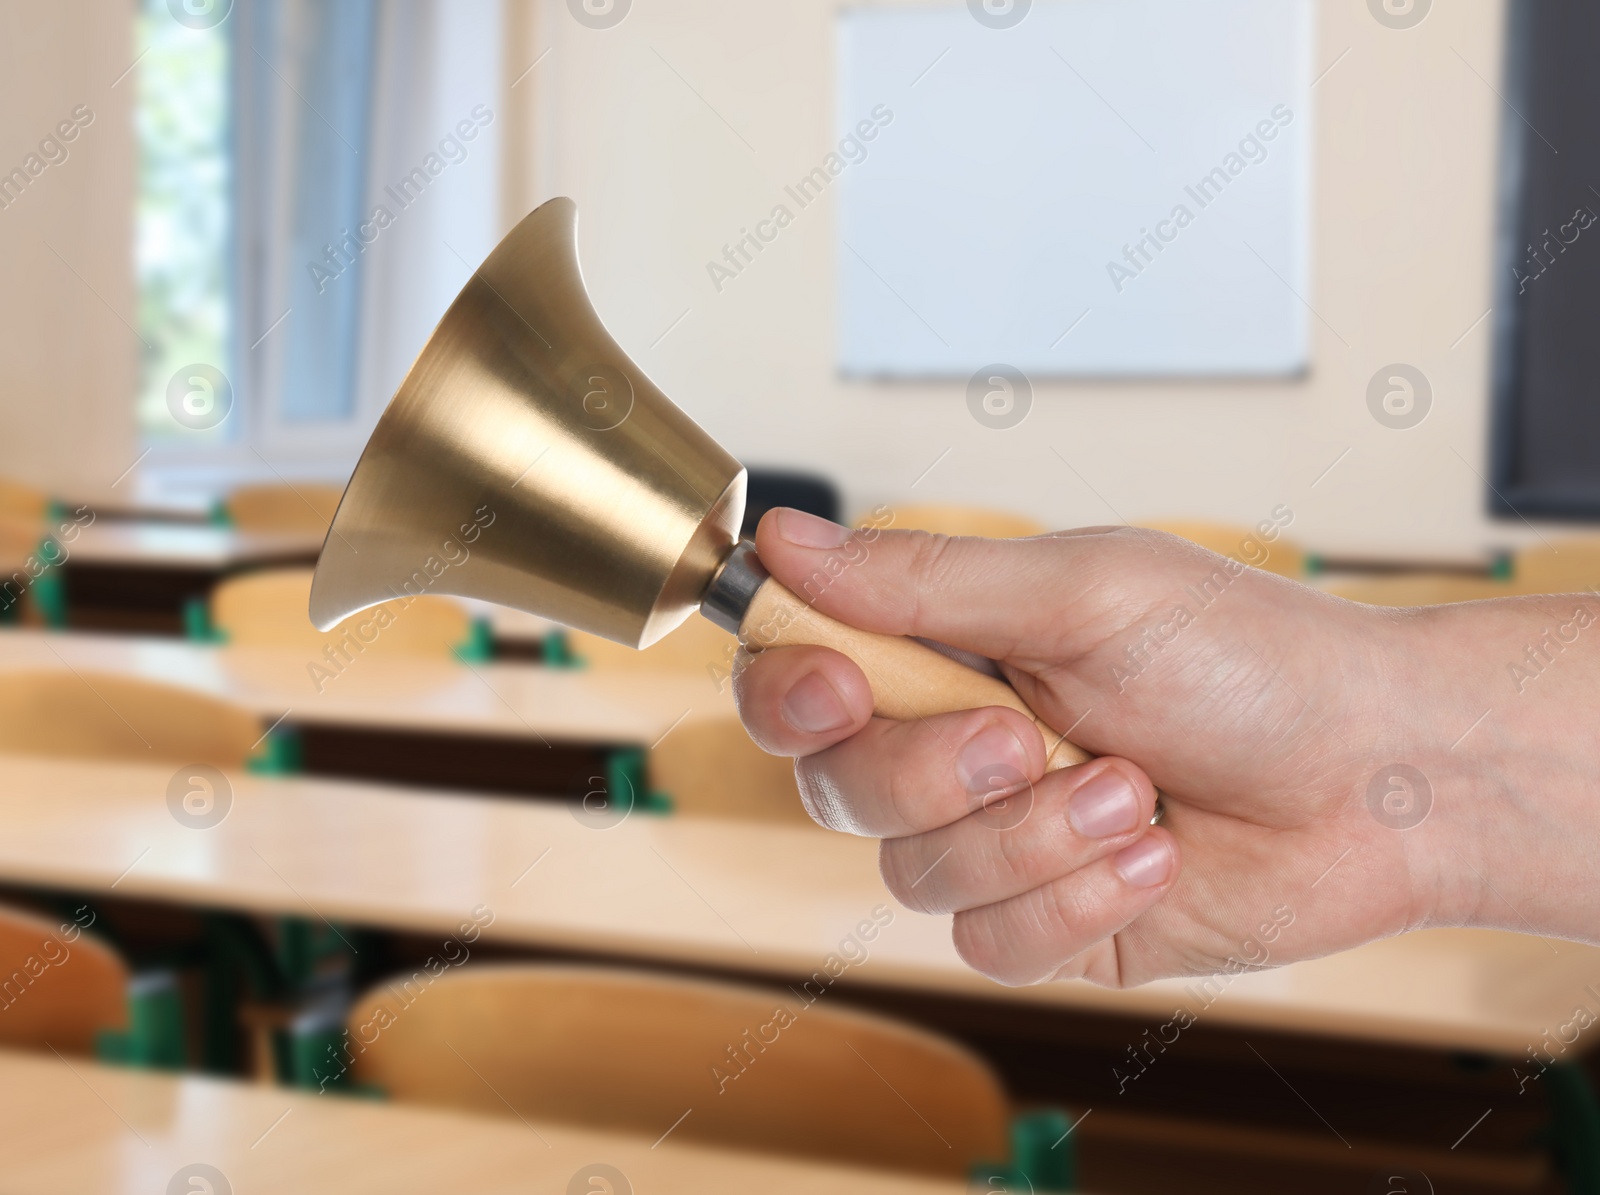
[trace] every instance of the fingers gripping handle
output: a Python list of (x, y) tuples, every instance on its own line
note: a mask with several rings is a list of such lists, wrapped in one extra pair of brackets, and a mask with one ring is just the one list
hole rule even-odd
[(877, 714), (899, 721), (968, 709), (1001, 706), (1020, 711), (1037, 725), (1047, 749), (1047, 771), (1088, 761), (1092, 756), (1072, 744), (1037, 716), (1011, 687), (1001, 680), (982, 674), (910, 638), (863, 631), (823, 615), (772, 578), (764, 581), (750, 600), (738, 632), (741, 643), (753, 653), (769, 647), (803, 645), (824, 646), (842, 652), (860, 666), (869, 681)]

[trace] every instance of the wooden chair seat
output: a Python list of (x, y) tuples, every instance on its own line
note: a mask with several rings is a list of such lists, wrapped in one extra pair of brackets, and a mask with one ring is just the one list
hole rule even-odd
[(960, 1177), (979, 1160), (1005, 1157), (1007, 1102), (993, 1070), (963, 1047), (913, 1027), (839, 1004), (819, 958), (819, 973), (805, 990), (748, 987), (615, 969), (545, 965), (475, 965), (397, 978), (363, 996), (348, 1018), (357, 1080), (377, 1085), (393, 1099), (623, 1131), (654, 1139), (671, 1129), (673, 1137)]

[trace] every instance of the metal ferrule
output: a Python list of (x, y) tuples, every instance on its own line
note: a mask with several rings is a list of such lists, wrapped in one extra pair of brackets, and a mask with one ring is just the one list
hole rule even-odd
[(757, 556), (754, 543), (746, 538), (737, 544), (717, 571), (701, 601), (700, 612), (715, 624), (732, 633), (737, 634), (755, 594), (770, 575)]

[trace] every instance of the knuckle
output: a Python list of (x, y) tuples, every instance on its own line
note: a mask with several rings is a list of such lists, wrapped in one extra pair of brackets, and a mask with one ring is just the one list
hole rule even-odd
[(1035, 873), (1037, 856), (1030, 818), (1025, 818), (1022, 823), (1014, 827), (992, 831), (993, 842), (990, 849), (982, 852), (988, 866), (985, 870), (992, 870), (996, 879), (1011, 880), (1027, 879)]
[(753, 668), (734, 673), (733, 684), (735, 709), (750, 738), (765, 752), (776, 755), (794, 755), (794, 750), (785, 748), (786, 728), (777, 711), (777, 697), (764, 682), (764, 673)]
[(921, 861), (923, 852), (915, 839), (887, 839), (880, 842), (879, 869), (886, 886), (899, 904), (912, 911), (927, 914), (943, 913), (938, 900), (938, 884), (933, 874), (924, 874), (925, 865)]
[(1057, 942), (1077, 942), (1082, 936), (1084, 927), (1094, 923), (1097, 903), (1088, 886), (1082, 883), (1059, 880), (1033, 890), (1038, 898), (1034, 910), (1038, 934)]
[(921, 530), (910, 532), (911, 550), (908, 571), (912, 582), (914, 599), (919, 599), (924, 590), (938, 590), (951, 575), (956, 566), (956, 553), (951, 551), (954, 541), (950, 536)]
[(950, 750), (932, 725), (924, 720), (897, 724), (886, 731), (875, 765), (886, 827), (901, 833), (920, 833), (952, 820), (939, 817), (938, 785), (933, 781)]
[[(883, 802), (887, 816), (884, 820), (892, 824), (893, 829), (904, 831), (915, 831), (924, 828), (918, 824), (917, 811), (919, 804), (925, 804), (925, 788), (914, 780), (911, 769), (899, 767), (890, 767), (882, 783)], [(886, 825), (882, 828), (886, 831), (892, 826)]]
[(992, 906), (958, 913), (953, 917), (952, 936), (956, 952), (968, 966), (995, 982), (1008, 987), (1028, 986), (1048, 978), (1057, 968), (1030, 962), (1038, 953), (1035, 943), (1025, 935), (1016, 934), (1007, 909)]
[(942, 574), (949, 547), (953, 541), (949, 535), (922, 530), (912, 530), (908, 534), (911, 549), (910, 570), (912, 576), (919, 580), (937, 580)]
[(952, 923), (952, 941), (958, 955), (967, 966), (990, 979), (1011, 986), (1006, 978), (1007, 966), (1007, 945), (996, 931), (999, 919), (998, 914), (987, 908), (956, 913)]
[(795, 760), (795, 778), (802, 804), (808, 814), (823, 828), (848, 833), (860, 833), (848, 803), (838, 785), (823, 767), (809, 757)]

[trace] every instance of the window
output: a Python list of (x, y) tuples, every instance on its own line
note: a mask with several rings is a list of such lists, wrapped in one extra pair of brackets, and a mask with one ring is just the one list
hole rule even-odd
[(143, 0), (137, 26), (139, 42), (146, 50), (134, 74), (138, 90), (135, 117), (138, 166), (135, 249), (140, 335), (149, 347), (143, 350), (138, 407), (138, 427), (146, 441), (168, 444), (185, 440), (217, 444), (234, 430), (228, 419), (207, 428), (201, 402), (189, 401), (199, 416), (181, 424), (169, 409), (168, 392), (176, 377), (181, 393), (189, 394), (197, 384), (186, 380), (184, 371), (198, 363), (229, 375), (232, 328), (230, 314), (231, 161), (229, 127), (229, 66), (232, 49), (226, 27), (190, 28), (173, 19), (165, 0)]
[(220, 488), (246, 477), (344, 475), (431, 329), (499, 234), (500, 7), (498, 0), (424, 0), (404, 5), (365, 0), (234, 0), (214, 6), (223, 18), (208, 29), (177, 19), (169, 0), (139, 0), (137, 271), (143, 338), (148, 342), (138, 402), (140, 428), (151, 451), (145, 467), (154, 489)]

